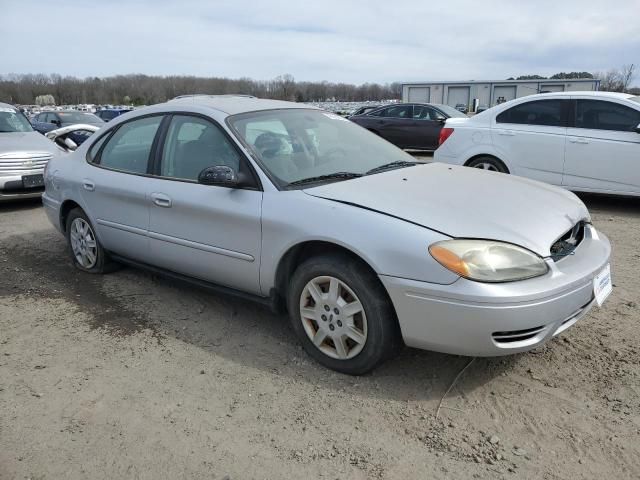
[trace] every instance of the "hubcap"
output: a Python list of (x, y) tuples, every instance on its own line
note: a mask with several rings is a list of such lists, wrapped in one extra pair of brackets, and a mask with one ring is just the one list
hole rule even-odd
[(76, 260), (83, 268), (90, 269), (96, 264), (97, 258), (97, 245), (94, 234), (89, 224), (83, 218), (77, 218), (72, 221), (70, 232), (70, 238), (72, 250)]
[(474, 166), (476, 168), (493, 171), (499, 171), (493, 164), (486, 162), (482, 162), (477, 164)]
[(308, 337), (319, 350), (329, 357), (344, 360), (353, 358), (361, 352), (365, 345), (367, 337), (367, 321), (364, 309), (358, 298), (348, 285), (340, 280), (330, 276), (323, 276), (315, 278), (308, 282), (302, 292), (300, 300), (300, 313), (303, 326)]

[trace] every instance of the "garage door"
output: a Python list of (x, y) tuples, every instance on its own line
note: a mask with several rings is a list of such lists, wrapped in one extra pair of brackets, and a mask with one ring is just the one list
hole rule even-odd
[(540, 85), (540, 93), (557, 92), (562, 92), (566, 89), (564, 85)]
[(494, 89), (493, 101), (493, 105), (507, 101), (512, 100), (516, 98), (516, 86), (495, 86)]
[(408, 87), (408, 102), (413, 103), (428, 103), (430, 99), (430, 87)]
[(447, 104), (453, 107), (459, 104), (467, 106), (469, 105), (470, 93), (470, 87), (449, 87), (448, 89)]

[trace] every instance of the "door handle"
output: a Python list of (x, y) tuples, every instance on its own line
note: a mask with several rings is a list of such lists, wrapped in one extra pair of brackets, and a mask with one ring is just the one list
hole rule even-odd
[(507, 130), (499, 130), (498, 133), (499, 135), (506, 136), (515, 136), (515, 133), (511, 131)]
[(157, 206), (165, 208), (170, 208), (172, 204), (171, 198), (168, 196), (164, 194), (160, 193), (152, 193), (151, 198), (154, 204)]
[(585, 138), (579, 137), (570, 137), (569, 140), (571, 143), (582, 144), (588, 144), (589, 142)]
[(83, 188), (88, 191), (94, 191), (95, 189), (95, 183), (92, 181), (88, 179), (83, 179), (82, 182)]

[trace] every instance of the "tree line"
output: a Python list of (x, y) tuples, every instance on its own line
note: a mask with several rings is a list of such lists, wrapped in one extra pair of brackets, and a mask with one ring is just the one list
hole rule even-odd
[(566, 80), (571, 79), (590, 78), (600, 80), (600, 90), (612, 92), (635, 92), (639, 89), (631, 87), (631, 83), (635, 77), (636, 69), (636, 64), (628, 64), (618, 68), (613, 68), (607, 71), (602, 71), (593, 73), (587, 72), (561, 72), (548, 77), (534, 74), (508, 78), (508, 80), (532, 80), (555, 79)]
[(9, 74), (0, 76), (0, 101), (15, 104), (34, 104), (37, 97), (40, 102), (54, 101), (57, 105), (74, 104), (121, 104), (148, 105), (166, 101), (179, 95), (196, 93), (209, 94), (247, 94), (259, 97), (303, 102), (324, 101), (357, 101), (399, 99), (401, 95), (401, 84), (397, 83), (386, 84), (368, 83), (357, 85), (345, 83), (296, 81), (292, 75), (282, 75), (271, 80), (263, 81), (246, 78), (234, 79), (218, 77), (176, 76), (152, 76), (140, 74), (120, 75), (100, 78), (96, 77), (80, 78), (55, 74)]

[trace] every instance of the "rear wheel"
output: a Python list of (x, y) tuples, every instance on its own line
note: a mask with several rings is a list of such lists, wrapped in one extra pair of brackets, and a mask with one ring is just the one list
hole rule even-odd
[(90, 221), (84, 212), (79, 208), (75, 208), (69, 212), (66, 222), (66, 235), (68, 244), (69, 252), (75, 267), (82, 271), (89, 273), (106, 273), (117, 268), (117, 264), (112, 261), (101, 245), (95, 233), (95, 231)]
[(502, 161), (494, 157), (488, 156), (483, 156), (474, 159), (468, 162), (466, 166), (474, 168), (482, 169), (490, 171), (494, 171), (502, 173), (509, 173), (507, 168)]
[(333, 255), (313, 258), (300, 265), (291, 279), (288, 303), (293, 328), (308, 354), (326, 367), (346, 374), (357, 375), (367, 373), (398, 352), (403, 343), (393, 307), (383, 287), (375, 274), (360, 262), (345, 255)]

